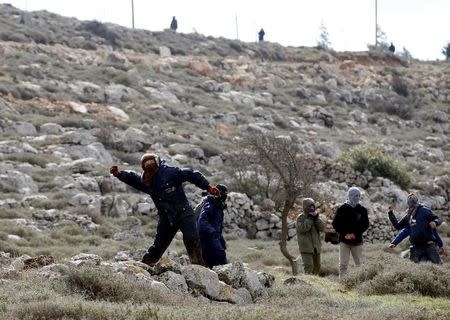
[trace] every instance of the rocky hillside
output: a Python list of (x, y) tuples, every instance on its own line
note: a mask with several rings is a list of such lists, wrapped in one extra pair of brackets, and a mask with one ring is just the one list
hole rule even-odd
[[(192, 34), (133, 30), (115, 25), (62, 17), (45, 11), (25, 13), (9, 5), (0, 5), (0, 218), (5, 221), (0, 237), (2, 246), (16, 253), (25, 253), (32, 244), (26, 241), (28, 230), (53, 230), (57, 228), (79, 228), (108, 241), (140, 241), (152, 236), (152, 231), (142, 232), (141, 224), (153, 225), (155, 209), (145, 196), (134, 192), (109, 176), (109, 167), (115, 163), (121, 168), (136, 169), (141, 153), (148, 151), (158, 152), (172, 164), (199, 168), (213, 183), (224, 181), (233, 186), (233, 177), (229, 169), (229, 156), (240, 136), (267, 133), (288, 137), (316, 159), (317, 183), (314, 187), (321, 196), (323, 213), (329, 214), (336, 204), (344, 200), (348, 186), (356, 185), (364, 189), (364, 201), (371, 210), (373, 225), (385, 224), (385, 209), (388, 202), (397, 201), (400, 209), (408, 191), (416, 191), (439, 215), (448, 216), (450, 189), (450, 64), (446, 62), (427, 63), (419, 61), (405, 62), (395, 56), (378, 53), (341, 53), (312, 48), (283, 47), (272, 43), (256, 44)], [(252, 201), (242, 194), (238, 194), (227, 219), (228, 230), (239, 236), (275, 238), (279, 235), (279, 218), (270, 199), (259, 198)], [(377, 177), (370, 171), (359, 172), (338, 161), (340, 154), (353, 147), (368, 144), (379, 146), (406, 168), (412, 179), (410, 190), (403, 190), (389, 179)], [(387, 225), (368, 234), (371, 240), (384, 240), (392, 235)], [(187, 186), (192, 202), (200, 198), (199, 190)]]

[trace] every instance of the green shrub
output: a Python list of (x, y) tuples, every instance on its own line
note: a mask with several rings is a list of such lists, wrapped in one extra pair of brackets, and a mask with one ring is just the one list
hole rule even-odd
[(368, 170), (371, 172), (374, 177), (382, 177), (387, 178), (399, 185), (402, 188), (406, 190), (411, 184), (411, 179), (409, 174), (405, 168), (399, 163), (391, 158), (384, 150), (379, 147), (371, 145), (362, 145), (351, 149), (341, 155), (340, 161), (349, 165), (354, 169), (361, 172)]

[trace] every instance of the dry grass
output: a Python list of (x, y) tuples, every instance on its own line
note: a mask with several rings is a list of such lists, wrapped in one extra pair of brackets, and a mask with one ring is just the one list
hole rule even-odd
[[(421, 294), (438, 293), (442, 297), (449, 277), (448, 266), (416, 265), (395, 255), (383, 253), (384, 245), (365, 245), (364, 250), (367, 261), (363, 267), (358, 269), (351, 265), (348, 279), (341, 285), (337, 280), (338, 247), (325, 243), (322, 255), (322, 266), (325, 277), (308, 276), (301, 274), (297, 277), (308, 283), (303, 285), (286, 286), (281, 283), (291, 276), (290, 268), (281, 254), (276, 241), (247, 240), (230, 237), (228, 241), (228, 256), (231, 261), (241, 260), (252, 268), (269, 272), (276, 276), (275, 286), (268, 291), (268, 296), (249, 306), (236, 306), (220, 303), (204, 304), (192, 298), (181, 298), (176, 294), (160, 294), (146, 284), (129, 277), (115, 274), (108, 269), (92, 268), (71, 269), (62, 280), (43, 281), (31, 272), (4, 285), (0, 294), (0, 319), (209, 319), (296, 319), (300, 318), (321, 319), (444, 319), (450, 310), (450, 302), (439, 297), (431, 299)], [(184, 246), (181, 240), (174, 240), (169, 250), (183, 252)], [(78, 235), (81, 231), (67, 224), (63, 232)], [(105, 257), (106, 242), (110, 240), (104, 239), (97, 253)], [(298, 252), (297, 244), (291, 240), (288, 245), (290, 252)], [(404, 290), (409, 282), (421, 286), (412, 291)], [(123, 243), (121, 250), (131, 248)], [(398, 281), (397, 275), (402, 275), (404, 280)], [(83, 246), (79, 244), (78, 251), (83, 251)], [(148, 245), (142, 242), (141, 247)], [(409, 273), (401, 270), (412, 270)]]

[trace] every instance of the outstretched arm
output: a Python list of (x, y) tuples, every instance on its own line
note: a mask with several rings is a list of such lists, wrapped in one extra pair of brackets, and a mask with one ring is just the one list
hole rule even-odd
[(406, 238), (410, 235), (410, 229), (408, 228), (403, 228), (395, 237), (391, 242), (391, 245), (396, 246), (400, 243)]
[(181, 183), (185, 182), (189, 182), (195, 185), (201, 189), (203, 190), (207, 190), (210, 185), (206, 178), (205, 178), (203, 174), (196, 170), (193, 170), (189, 168), (178, 168), (177, 175), (177, 180)]
[(133, 171), (119, 171), (118, 167), (116, 166), (112, 166), (110, 170), (110, 173), (121, 181), (138, 190), (141, 191), (145, 192), (145, 187), (142, 183), (140, 174), (137, 173)]

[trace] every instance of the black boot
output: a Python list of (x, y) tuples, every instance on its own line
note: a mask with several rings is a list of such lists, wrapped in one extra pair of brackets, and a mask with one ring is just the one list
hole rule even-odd
[(195, 264), (205, 266), (204, 259), (203, 261), (201, 249), (199, 245), (194, 245), (196, 246), (186, 247), (187, 251), (191, 264)]

